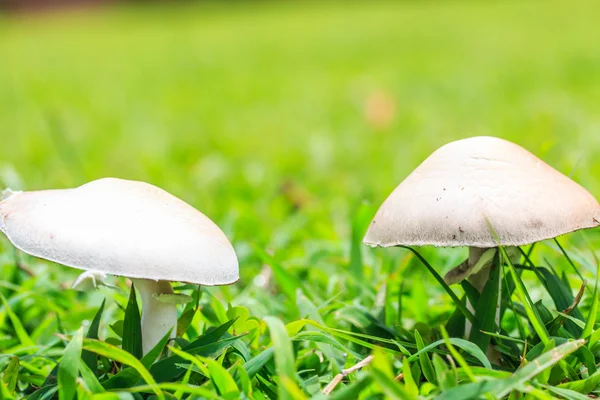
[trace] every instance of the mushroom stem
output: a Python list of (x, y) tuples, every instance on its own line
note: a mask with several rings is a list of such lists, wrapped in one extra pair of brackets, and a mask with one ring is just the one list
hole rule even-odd
[(172, 294), (174, 293), (169, 282), (163, 280), (133, 279), (134, 284), (140, 294), (142, 302), (142, 314), (141, 321), (143, 353), (145, 356), (164, 336), (171, 329), (170, 337), (174, 338), (176, 336), (177, 314), (177, 309), (175, 304), (161, 301), (158, 296), (165, 294)]
[[(481, 270), (467, 278), (469, 282), (479, 293), (482, 293), (488, 280), (493, 263), (489, 263), (489, 265), (484, 266)], [(468, 264), (471, 269), (477, 264), (484, 252), (489, 249), (486, 248), (469, 247), (469, 253)], [(500, 353), (490, 346), (487, 350), (486, 354), (489, 360), (498, 365), (500, 361)], [(499, 286), (498, 303), (496, 306), (496, 313), (495, 318), (496, 326), (499, 326), (500, 313), (501, 285)], [(465, 333), (466, 337), (470, 337), (472, 325), (467, 319), (465, 325)], [(475, 313), (475, 309), (467, 298), (467, 307), (471, 312)]]
[[(492, 261), (488, 265), (484, 266), (481, 270), (467, 278), (473, 287), (481, 294), (487, 283), (493, 263)], [(469, 247), (469, 256), (468, 263), (471, 268), (477, 264), (484, 252), (490, 249), (485, 248)], [(497, 326), (499, 326), (500, 321), (500, 310), (501, 288), (501, 284), (499, 287), (498, 299), (498, 303), (496, 306), (496, 312), (495, 321)], [(468, 337), (470, 335), (471, 324), (467, 321), (465, 332)], [(469, 310), (473, 312), (475, 311), (473, 306), (467, 299), (467, 306)]]
[[(490, 266), (486, 266), (476, 273), (468, 277), (467, 279), (478, 292), (481, 293), (488, 279), (490, 270)], [(469, 247), (468, 268), (471, 269), (476, 265), (484, 252), (489, 249), (474, 247)], [(472, 324), (466, 319), (465, 326), (465, 336), (470, 337)], [(474, 305), (473, 306), (467, 297), (467, 308), (473, 313), (475, 312)]]
[[(468, 277), (468, 280), (479, 293), (481, 293), (487, 282), (489, 275), (491, 265), (484, 267), (476, 273)], [(468, 264), (470, 268), (476, 265), (479, 260), (485, 251), (489, 250), (486, 248), (469, 247), (469, 253)]]
[[(468, 277), (468, 280), (479, 293), (482, 293), (488, 280), (493, 263), (494, 262), (490, 262), (489, 265), (484, 266), (480, 271)], [(469, 247), (469, 255), (468, 264), (471, 268), (476, 264), (487, 249), (481, 248)], [(496, 305), (495, 323), (498, 328), (500, 325), (500, 313), (501, 309), (500, 305), (501, 299), (502, 286), (501, 279), (498, 283), (498, 302)], [(510, 259), (513, 263), (518, 261), (521, 255), (517, 247), (506, 247), (507, 253)], [(487, 352), (488, 359), (498, 365), (500, 358), (500, 353), (496, 350), (490, 347)], [(466, 321), (465, 330), (466, 337), (470, 337), (471, 325), (469, 321)], [(469, 310), (473, 312), (475, 311), (473, 306), (467, 299), (467, 306)]]

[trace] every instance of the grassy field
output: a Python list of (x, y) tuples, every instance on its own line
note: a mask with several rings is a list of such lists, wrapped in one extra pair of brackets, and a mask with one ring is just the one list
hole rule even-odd
[[(598, 7), (595, 1), (370, 2), (245, 2), (193, 4), (172, 8), (158, 6), (60, 14), (0, 16), (0, 186), (26, 190), (71, 187), (105, 176), (148, 181), (188, 201), (216, 222), (236, 246), (242, 279), (232, 287), (202, 288), (198, 310), (183, 337), (190, 342), (200, 336), (212, 344), (199, 354), (217, 362), (203, 360), (191, 370), (185, 362), (174, 382), (193, 382), (197, 397), (299, 398), (317, 396), (338, 372), (375, 353), (372, 365), (350, 375), (334, 390), (335, 398), (413, 398), (419, 393), (424, 397), (476, 398), (486, 391), (491, 398), (507, 396), (506, 388), (543, 399), (550, 394), (576, 399), (594, 391), (600, 376), (593, 371), (600, 358), (594, 339), (552, 368), (552, 357), (574, 351), (577, 341), (546, 355), (537, 371), (517, 355), (536, 355), (567, 339), (595, 332), (594, 250), (600, 243), (598, 232), (578, 233), (560, 240), (588, 284), (572, 325), (564, 324), (562, 301), (572, 301), (583, 282), (553, 242), (536, 245), (532, 262), (553, 267), (551, 279), (527, 270), (521, 273), (532, 301), (513, 295), (517, 311), (506, 313), (501, 332), (515, 339), (496, 339), (508, 354), (502, 371), (485, 372), (477, 351), (460, 340), (449, 362), (449, 343), (416, 357), (402, 357), (429, 343), (444, 339), (440, 330), (457, 308), (445, 290), (408, 250), (369, 250), (359, 244), (367, 223), (390, 191), (434, 149), (453, 139), (489, 134), (515, 141), (600, 196), (600, 30), (597, 26)], [(29, 395), (46, 382), (46, 396), (54, 394), (57, 366), (69, 341), (68, 360), (78, 359), (76, 333), (85, 320), (91, 321), (105, 298), (106, 304), (99, 327), (100, 337), (117, 346), (125, 333), (116, 321), (123, 320), (129, 291), (124, 279), (113, 280), (123, 291), (104, 290), (81, 294), (68, 289), (78, 272), (17, 253), (3, 237), (0, 243), (0, 291), (6, 300), (0, 309), (0, 371), (4, 370), (4, 397)], [(74, 387), (82, 399), (102, 391), (93, 376), (111, 390), (131, 393), (140, 376), (106, 384), (108, 379), (131, 362), (113, 348), (105, 356), (76, 382), (77, 362), (64, 363), (60, 397), (71, 400)], [(423, 254), (441, 276), (465, 257), (465, 249), (422, 249)], [(494, 383), (475, 390), (467, 382)], [(558, 339), (543, 340), (542, 328)], [(450, 390), (459, 383), (466, 386), (459, 394)], [(534, 309), (542, 327), (526, 311)], [(175, 392), (180, 398), (192, 385)], [(221, 326), (223, 331), (218, 335), (209, 329)], [(239, 315), (233, 326), (222, 325)], [(578, 386), (564, 383), (586, 379)]]

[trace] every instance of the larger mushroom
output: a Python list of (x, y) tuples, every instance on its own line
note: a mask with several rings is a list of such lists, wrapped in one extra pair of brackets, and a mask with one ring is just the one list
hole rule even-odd
[(474, 137), (446, 144), (430, 155), (395, 189), (378, 210), (363, 240), (368, 245), (386, 247), (403, 245), (408, 246), (469, 247), (469, 259), (446, 275), (446, 282), (453, 283), (467, 277), (476, 289), (481, 292), (488, 278), (492, 257), (497, 246), (522, 246), (575, 231), (600, 225), (600, 206), (597, 200), (584, 188), (516, 144), (494, 137)]
[(185, 282), (203, 285), (226, 285), (236, 282), (239, 277), (238, 262), (233, 247), (224, 234), (210, 219), (188, 204), (163, 190), (147, 183), (111, 178), (105, 178), (71, 189), (19, 192), (4, 191), (0, 207), (0, 229), (17, 248), (31, 255), (82, 270), (131, 278), (140, 293), (142, 301), (142, 338), (144, 355), (169, 331), (174, 337), (178, 310), (169, 297), (173, 292), (169, 281)]

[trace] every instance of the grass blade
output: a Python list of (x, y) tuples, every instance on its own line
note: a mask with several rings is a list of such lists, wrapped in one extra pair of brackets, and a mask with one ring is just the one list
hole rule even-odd
[[(570, 314), (576, 318), (583, 321), (584, 319), (583, 315), (577, 307), (576, 300), (571, 291), (571, 288), (565, 284), (562, 280), (551, 271), (543, 267), (539, 267), (535, 269), (537, 275), (543, 277), (541, 280), (554, 302), (558, 311), (571, 310)], [(575, 337), (579, 337), (583, 330), (570, 321), (565, 322), (565, 328)]]
[(433, 276), (449, 295), (452, 299), (454, 303), (461, 312), (470, 322), (474, 322), (474, 316), (446, 283), (443, 279), (433, 268), (421, 254), (414, 249), (410, 247), (406, 246), (397, 246), (399, 247), (407, 249), (413, 253), (423, 264), (429, 271)]
[(198, 396), (199, 398), (218, 399), (222, 398), (216, 394), (205, 388), (189, 384), (173, 383), (161, 383), (154, 386), (144, 385), (136, 386), (132, 388), (126, 389), (128, 392), (135, 393), (149, 393), (154, 392), (161, 389), (169, 391), (180, 391), (183, 393), (187, 393)]
[(373, 368), (370, 373), (376, 383), (386, 396), (387, 399), (394, 400), (416, 400), (417, 398), (406, 391), (404, 387), (396, 382), (392, 379), (387, 376), (386, 374), (375, 368)]
[(79, 371), (84, 382), (86, 386), (93, 394), (100, 393), (106, 392), (104, 388), (98, 380), (93, 371), (89, 368), (85, 362), (83, 363), (79, 363)]
[(77, 379), (79, 375), (79, 364), (81, 360), (81, 356), (83, 336), (83, 328), (80, 328), (72, 338), (70, 342), (66, 348), (58, 369), (58, 394), (59, 400), (70, 400), (74, 399), (77, 391)]
[[(141, 377), (133, 368), (129, 367), (122, 370), (102, 383), (106, 389), (124, 388), (129, 387), (137, 382)], [(153, 375), (156, 380), (156, 375), (151, 367), (162, 351), (165, 347), (170, 338), (170, 329), (157, 345), (145, 355), (144, 355), (140, 361)]]
[[(432, 363), (428, 356), (427, 352), (424, 352), (419, 355), (419, 361), (423, 374), (428, 381), (435, 384), (436, 382), (436, 378)], [(414, 331), (417, 348), (420, 352), (425, 346), (418, 330)]]
[[(283, 381), (287, 380), (293, 382), (296, 380), (295, 360), (291, 341), (286, 330), (285, 326), (281, 320), (276, 317), (269, 316), (264, 318), (264, 320), (269, 328), (271, 338), (273, 345), (276, 370), (280, 381)], [(283, 385), (279, 385), (279, 392), (280, 398), (286, 398), (288, 394)]]
[(198, 368), (206, 377), (210, 379), (212, 383), (220, 395), (228, 398), (233, 395), (239, 395), (239, 390), (233, 378), (225, 368), (224, 368), (214, 360), (205, 357), (195, 356), (172, 347), (168, 348), (176, 355), (182, 359), (188, 361)]
[(410, 362), (405, 356), (402, 360), (402, 371), (403, 375), (404, 385), (406, 392), (415, 397), (418, 396), (418, 387), (413, 377)]
[(6, 386), (7, 391), (12, 393), (15, 388), (17, 383), (20, 365), (19, 361), (19, 357), (13, 356), (10, 361), (4, 372), (4, 377), (3, 375), (2, 381)]
[(142, 346), (141, 319), (139, 308), (136, 297), (136, 291), (134, 285), (132, 285), (128, 302), (126, 307), (124, 320), (123, 323), (122, 349), (134, 355), (139, 360), (142, 356), (143, 351)]
[(568, 382), (559, 385), (556, 387), (572, 390), (583, 394), (587, 394), (595, 390), (600, 383), (600, 371), (596, 371), (595, 373), (591, 375), (586, 379)]
[(583, 282), (584, 278), (568, 254), (564, 249), (556, 237), (553, 240), (558, 247), (560, 251), (564, 256), (569, 264)]
[(435, 368), (436, 378), (438, 385), (442, 391), (444, 391), (456, 386), (457, 384), (457, 377), (455, 371), (451, 371), (448, 366), (438, 354), (434, 354), (432, 358), (432, 362)]
[(156, 382), (150, 373), (138, 359), (128, 352), (110, 344), (93, 339), (84, 339), (83, 344), (83, 348), (85, 349), (123, 364), (130, 366), (135, 369), (142, 379), (152, 387), (154, 392), (160, 399), (164, 399), (164, 395), (156, 385)]
[(488, 349), (491, 337), (485, 334), (481, 331), (496, 331), (496, 317), (498, 305), (498, 299), (500, 291), (501, 277), (501, 269), (499, 259), (499, 253), (496, 251), (490, 270), (489, 276), (484, 288), (475, 305), (475, 319), (473, 322), (470, 335), (468, 339), (484, 351)]
[(565, 399), (572, 400), (590, 400), (590, 397), (573, 390), (547, 385), (542, 386), (548, 391)]
[(16, 334), (19, 340), (23, 346), (30, 347), (34, 347), (35, 344), (28, 334), (20, 320), (17, 315), (13, 312), (8, 303), (5, 297), (0, 293), (0, 299), (4, 306), (6, 312), (12, 324)]
[[(449, 342), (453, 345), (459, 347), (480, 361), (485, 368), (492, 369), (492, 366), (486, 356), (478, 346), (464, 339), (456, 338), (448, 338)], [(409, 361), (414, 361), (418, 357), (425, 352), (427, 352), (440, 345), (445, 343), (445, 339), (441, 339), (426, 346), (409, 357)]]
[(327, 397), (324, 395), (320, 398), (326, 398), (332, 400), (353, 400), (358, 399), (360, 394), (370, 386), (373, 382), (372, 376), (366, 376), (344, 387), (337, 390)]
[(511, 276), (512, 276), (516, 291), (523, 304), (525, 310), (534, 329), (541, 341), (545, 344), (549, 342), (549, 335), (538, 313), (537, 312), (529, 295), (525, 288), (520, 276), (517, 273), (504, 248), (499, 246), (504, 261), (507, 265)]
[(576, 340), (564, 344), (553, 349), (548, 352), (541, 355), (537, 360), (526, 365), (508, 378), (495, 380), (486, 380), (458, 386), (444, 392), (437, 397), (436, 400), (448, 400), (470, 398), (478, 398), (484, 395), (491, 395), (497, 398), (502, 398), (508, 395), (512, 391), (522, 387), (522, 385), (544, 371), (553, 366), (565, 357), (575, 351), (584, 344), (584, 340)]
[[(102, 316), (105, 306), (106, 300), (103, 300), (102, 304), (95, 315), (89, 328), (87, 333), (86, 338), (93, 339), (98, 339), (99, 328)], [(84, 350), (81, 357), (82, 359), (91, 370), (95, 372), (97, 369), (97, 357), (94, 353)]]
[(206, 365), (210, 374), (210, 377), (213, 383), (218, 390), (220, 395), (225, 396), (238, 395), (239, 397), (240, 392), (233, 378), (227, 370), (216, 361), (208, 358), (199, 357)]
[(446, 331), (443, 327), (439, 327), (445, 344), (453, 358), (457, 361), (472, 382), (477, 381), (469, 366), (464, 359), (454, 347), (451, 342)]
[(243, 366), (247, 373), (251, 380), (264, 366), (268, 362), (273, 358), (274, 350), (273, 346), (265, 350), (244, 364)]
[(362, 251), (363, 245), (362, 240), (372, 218), (373, 213), (370, 207), (366, 203), (361, 203), (354, 214), (351, 223), (350, 263), (349, 268), (350, 272), (358, 282), (362, 282), (363, 278), (363, 266)]
[[(596, 272), (596, 278), (594, 290), (592, 296), (592, 302), (587, 320), (584, 328), (581, 335), (581, 338), (586, 338), (592, 335), (596, 321), (598, 309), (599, 299), (598, 292), (598, 288), (600, 273), (600, 262)], [(588, 346), (591, 350), (595, 343), (590, 340)]]

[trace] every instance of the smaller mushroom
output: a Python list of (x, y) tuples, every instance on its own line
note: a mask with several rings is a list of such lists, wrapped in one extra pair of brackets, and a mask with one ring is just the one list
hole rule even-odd
[(142, 338), (144, 354), (151, 350), (169, 330), (174, 338), (177, 321), (177, 303), (181, 301), (181, 296), (174, 296), (169, 282), (184, 282), (208, 286), (233, 284), (239, 277), (238, 261), (233, 248), (223, 232), (208, 218), (190, 205), (161, 189), (146, 183), (106, 177), (73, 189), (36, 191), (16, 193), (5, 191), (0, 202), (0, 229), (17, 248), (34, 256), (86, 271), (75, 283), (80, 286), (89, 280), (94, 286), (100, 283), (107, 274), (131, 278), (142, 299)]

